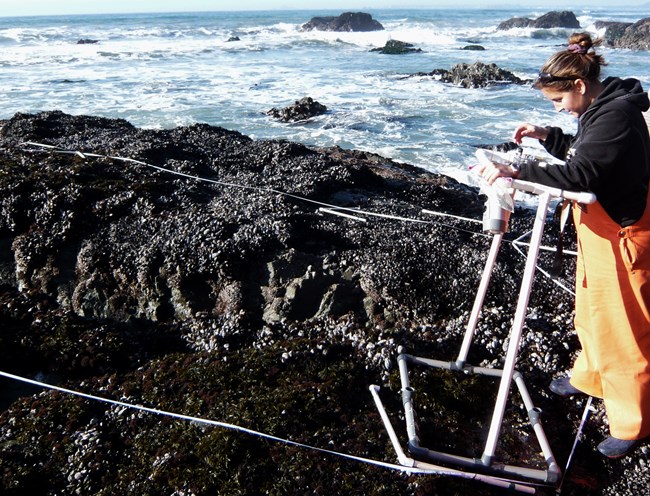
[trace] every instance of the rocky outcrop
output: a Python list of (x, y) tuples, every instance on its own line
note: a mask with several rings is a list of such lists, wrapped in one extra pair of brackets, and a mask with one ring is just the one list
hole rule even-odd
[(594, 26), (599, 29), (605, 28), (605, 34), (604, 39), (607, 44), (613, 47), (635, 50), (650, 50), (650, 18), (645, 18), (633, 23), (599, 21)]
[(596, 21), (593, 26), (599, 31), (604, 29), (605, 33), (604, 40), (609, 44), (613, 44), (614, 40), (616, 40), (620, 38), (628, 27), (634, 24), (630, 22), (608, 21)]
[[(0, 283), (28, 292), (46, 294), (79, 316), (123, 320), (133, 317), (155, 321), (184, 320), (205, 312), (210, 316), (246, 314), (248, 319), (265, 322), (265, 315), (277, 315), (276, 320), (313, 318), (338, 293), (347, 311), (365, 313), (364, 298), (387, 292), (388, 279), (363, 276), (351, 258), (316, 249), (325, 239), (325, 245), (349, 247), (365, 245), (370, 240), (352, 224), (352, 230), (318, 211), (319, 203), (346, 206), (369, 206), (391, 189), (399, 190), (402, 198), (408, 198), (408, 189), (439, 191), (427, 201), (440, 205), (458, 202), (462, 197), (477, 198), (463, 187), (448, 189), (448, 181), (401, 167), (380, 158), (336, 149), (321, 152), (288, 142), (256, 142), (237, 133), (201, 125), (167, 131), (137, 130), (125, 121), (71, 116), (55, 112), (34, 116), (17, 116), (4, 125), (1, 136), (6, 159), (7, 147), (17, 147), (22, 141), (38, 141), (68, 149), (129, 157), (167, 167), (182, 174), (201, 176), (237, 187), (213, 188), (188, 181), (176, 185), (179, 178), (137, 166), (125, 169), (120, 162), (110, 163), (55, 155), (19, 154), (30, 161), (26, 176), (17, 172), (3, 177), (3, 246), (11, 246), (11, 256), (3, 259)], [(353, 250), (350, 255), (371, 274), (381, 267), (376, 261), (366, 260)], [(466, 199), (457, 206), (477, 212), (482, 206)], [(278, 190), (307, 199), (301, 201), (277, 194)], [(376, 309), (386, 307), (381, 298), (373, 303)], [(363, 279), (363, 292), (356, 286)]]
[(418, 77), (429, 76), (446, 83), (457, 85), (466, 88), (477, 88), (508, 84), (523, 84), (527, 82), (521, 79), (511, 72), (500, 68), (495, 64), (486, 64), (478, 61), (473, 64), (467, 64), (463, 63), (455, 65), (451, 70), (441, 69), (437, 69), (428, 73), (417, 73), (406, 77)]
[(481, 45), (473, 44), (469, 45), (467, 45), (461, 48), (461, 50), (470, 51), (484, 51), (485, 49), (485, 47)]
[(284, 122), (294, 122), (307, 120), (318, 115), (324, 114), (327, 110), (327, 107), (314, 100), (310, 97), (305, 97), (282, 109), (275, 108), (275, 107), (267, 111), (267, 115)]
[(302, 31), (310, 31), (314, 30), (325, 31), (350, 32), (350, 31), (363, 32), (383, 30), (384, 28), (381, 23), (372, 18), (371, 14), (360, 12), (347, 12), (337, 16), (321, 16), (312, 18), (310, 21), (302, 25)]
[(543, 15), (536, 19), (522, 18), (512, 18), (499, 24), (497, 30), (507, 30), (515, 28), (531, 28), (542, 29), (561, 28), (580, 29), (580, 24), (573, 12), (569, 11), (553, 11)]
[(384, 46), (385, 47), (378, 48), (374, 48), (369, 51), (374, 52), (378, 52), (384, 54), (404, 54), (418, 52), (422, 52), (421, 48), (415, 48), (413, 44), (397, 40), (388, 40)]
[[(610, 47), (637, 50), (650, 50), (650, 18), (644, 18), (634, 23), (614, 21), (596, 21), (594, 27), (598, 30), (605, 30), (604, 40)], [(513, 18), (499, 24), (497, 29), (502, 30), (517, 28), (531, 28), (542, 29), (561, 28), (580, 29), (579, 22), (573, 13), (569, 11), (550, 12), (536, 19), (522, 18)]]
[[(366, 152), (329, 148), (313, 148), (285, 141), (255, 140), (224, 128), (196, 125), (167, 130), (139, 129), (122, 120), (50, 112), (34, 115), (19, 114), (0, 124), (0, 361), (3, 370), (119, 401), (233, 424), (311, 445), (379, 460), (393, 457), (385, 431), (367, 391), (369, 384), (380, 384), (388, 409), (397, 417), (401, 407), (395, 360), (398, 348), (439, 359), (453, 360), (459, 347), (490, 242), (461, 219), (423, 215), (422, 207), (479, 219), (484, 202), (477, 192), (452, 180)], [(458, 494), (491, 495), (495, 492), (470, 480), (411, 477), (330, 455), (221, 428), (40, 389), (8, 387), (4, 378), (0, 419), (0, 491), (4, 494), (305, 494)], [(550, 399), (545, 385), (569, 367), (577, 345), (571, 329), (573, 298), (544, 277), (536, 278), (517, 367), (544, 413), (547, 436), (563, 467), (583, 403)], [(480, 454), (484, 429), (480, 424), (494, 399), (494, 384), (477, 381), (459, 386), (460, 377), (414, 377), (419, 400), (437, 413), (420, 417), (423, 446), (458, 447)], [(594, 450), (608, 426), (597, 414), (587, 425), (573, 472), (581, 476), (565, 480), (563, 490), (577, 494), (642, 494), (648, 486), (648, 455), (640, 450), (624, 464), (604, 463)], [(499, 366), (523, 267), (520, 255), (506, 242), (496, 264), (471, 356), (472, 363)], [(524, 444), (530, 435), (517, 402), (513, 403), (498, 454), (514, 462), (534, 456)], [(533, 215), (517, 208), (506, 240), (529, 229)], [(29, 140), (71, 151), (64, 154), (26, 144)], [(557, 221), (550, 221), (544, 241), (552, 244)], [(569, 285), (574, 266), (569, 262), (562, 276)], [(543, 254), (539, 263), (547, 267), (553, 260)], [(566, 248), (576, 248), (568, 230)], [(401, 217), (365, 216), (364, 212)]]

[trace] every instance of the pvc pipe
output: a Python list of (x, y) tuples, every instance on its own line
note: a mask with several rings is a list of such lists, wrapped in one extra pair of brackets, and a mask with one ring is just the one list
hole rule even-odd
[(475, 299), (459, 354), (456, 363), (459, 368), (464, 367), (475, 332), (477, 325), (480, 313), (485, 297), (501, 243), (503, 237), (503, 233), (498, 233), (494, 235), (479, 286)]
[(479, 481), (496, 487), (528, 494), (535, 494), (536, 491), (534, 487), (521, 483), (481, 474), (464, 472), (460, 470), (448, 468), (414, 460), (406, 455), (400, 445), (397, 436), (383, 405), (378, 393), (380, 388), (376, 385), (371, 385), (369, 388), (397, 456), (399, 463), (405, 467), (420, 469), (424, 473), (452, 476)]
[(517, 385), (525, 407), (529, 415), (530, 421), (548, 466), (548, 481), (552, 483), (558, 483), (562, 476), (562, 472), (556, 461), (545, 433), (543, 427), (540, 417), (541, 411), (535, 407), (526, 387), (522, 376), (519, 372), (515, 372), (514, 379)]
[(494, 411), (482, 459), (485, 466), (490, 466), (495, 453), (500, 430), (505, 410), (517, 355), (520, 342), (530, 294), (532, 287), (536, 263), (544, 227), (546, 215), (551, 196), (548, 192), (543, 192), (540, 196), (533, 231), (531, 237), (531, 244), (526, 261), (523, 277), (506, 356)]
[(344, 217), (350, 219), (351, 219), (362, 222), (367, 222), (367, 219), (356, 216), (339, 211), (333, 209), (322, 207), (318, 208), (319, 212), (327, 213), (333, 215)]
[(389, 436), (390, 440), (397, 455), (399, 463), (404, 466), (410, 467), (414, 467), (414, 460), (407, 457), (402, 449), (394, 429), (380, 399), (378, 393), (380, 387), (372, 384), (369, 388), (381, 417)]
[(542, 196), (544, 194), (559, 198), (563, 198), (585, 204), (590, 204), (596, 202), (596, 196), (590, 192), (579, 192), (563, 190), (559, 188), (555, 188), (535, 183), (514, 179), (511, 184), (513, 188)]

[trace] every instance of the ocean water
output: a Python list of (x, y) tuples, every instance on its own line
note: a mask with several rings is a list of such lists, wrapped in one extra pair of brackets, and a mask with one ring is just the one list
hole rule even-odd
[[(370, 151), (437, 172), (463, 170), (474, 161), (472, 144), (506, 142), (517, 123), (524, 121), (575, 128), (573, 118), (556, 112), (531, 85), (512, 85), (482, 89), (464, 89), (425, 77), (403, 78), (410, 74), (450, 68), (459, 63), (490, 62), (523, 78), (533, 79), (544, 61), (565, 42), (572, 29), (497, 31), (497, 24), (512, 17), (538, 17), (547, 11), (524, 8), (505, 9), (365, 10), (386, 27), (384, 31), (364, 33), (301, 32), (300, 26), (316, 15), (339, 15), (340, 11), (305, 10), (293, 11), (219, 12), (29, 17), (0, 17), (0, 120), (17, 113), (58, 109), (71, 114), (88, 114), (123, 118), (140, 127), (167, 128), (201, 122), (236, 130), (254, 138), (286, 139), (316, 146), (338, 146)], [(604, 74), (637, 78), (650, 90), (650, 53), (603, 48), (608, 64)], [(327, 106), (329, 112), (305, 123), (279, 123), (264, 113), (272, 107), (283, 107), (307, 95)], [(595, 33), (595, 20), (636, 21), (648, 15), (637, 9), (614, 7), (606, 9), (573, 9), (583, 29)], [(393, 39), (412, 43), (424, 52), (397, 56), (369, 52)], [(465, 51), (460, 48), (477, 42), (485, 51)], [(96, 44), (77, 44), (82, 39), (98, 40)]]

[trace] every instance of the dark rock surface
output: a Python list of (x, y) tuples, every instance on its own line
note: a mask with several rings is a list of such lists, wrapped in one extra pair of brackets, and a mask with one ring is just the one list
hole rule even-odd
[[(605, 29), (604, 41), (611, 47), (635, 50), (650, 50), (650, 18), (644, 18), (636, 22), (604, 21), (596, 21), (594, 27), (599, 30)], [(573, 12), (567, 11), (553, 11), (535, 19), (517, 17), (504, 21), (498, 25), (497, 30), (506, 30), (516, 28), (526, 28), (547, 29), (558, 28), (581, 29), (580, 23)]]
[(451, 70), (443, 69), (437, 69), (428, 73), (416, 73), (406, 77), (418, 77), (429, 76), (446, 83), (449, 83), (467, 88), (477, 88), (495, 86), (507, 84), (523, 84), (527, 82), (521, 79), (511, 72), (500, 68), (495, 64), (492, 63), (488, 64), (478, 61), (472, 64), (467, 64), (463, 63), (455, 65)]
[(371, 14), (360, 12), (347, 12), (337, 16), (322, 16), (314, 17), (309, 21), (302, 25), (302, 31), (309, 31), (316, 30), (323, 31), (350, 32), (359, 32), (378, 31), (384, 29), (383, 25), (379, 22), (372, 18)]
[[(236, 132), (201, 124), (168, 130), (139, 130), (125, 121), (50, 112), (36, 115), (17, 114), (0, 129), (0, 361), (2, 369), (112, 399), (225, 422), (328, 449), (391, 462), (396, 459), (367, 387), (378, 383), (401, 438), (399, 376), (394, 366), (398, 349), (448, 361), (456, 357), (490, 241), (461, 220), (423, 216), (421, 208), (479, 218), (484, 202), (475, 191), (442, 177), (368, 153), (334, 148), (316, 149), (284, 141), (256, 141)], [(132, 494), (497, 495), (503, 493), (472, 481), (441, 477), (413, 476), (220, 428), (179, 420), (45, 390), (19, 387), (3, 379), (3, 410), (0, 416), (0, 494)], [(583, 402), (549, 398), (546, 383), (569, 368), (577, 344), (571, 328), (573, 298), (546, 278), (537, 277), (517, 365), (543, 414), (547, 434), (562, 467), (567, 459)], [(424, 408), (419, 422), (424, 446), (480, 456), (495, 388), (445, 375), (422, 374), (412, 379)], [(640, 494), (648, 487), (647, 448), (621, 462), (606, 462), (593, 452), (607, 428), (601, 413), (588, 423), (571, 478), (564, 483), (563, 495)], [(499, 256), (470, 359), (471, 363), (499, 366), (523, 267), (522, 259), (508, 242)], [(531, 435), (518, 401), (509, 408), (498, 455), (503, 461), (530, 463), (536, 458), (524, 444)], [(364, 223), (318, 211), (324, 203), (428, 221), (417, 223), (372, 216)], [(507, 239), (518, 236), (530, 226), (531, 212), (516, 210)], [(25, 141), (45, 143), (80, 153), (63, 154), (35, 152)], [(183, 175), (116, 158), (94, 158), (90, 153), (136, 159)], [(554, 220), (544, 242), (553, 244)], [(565, 275), (569, 283), (573, 267), (568, 262)]]
[(294, 122), (306, 120), (316, 116), (324, 114), (327, 110), (327, 107), (314, 100), (310, 97), (305, 97), (286, 107), (279, 109), (274, 107), (266, 113), (276, 119), (286, 122)]
[(613, 47), (635, 50), (650, 50), (650, 17), (639, 20), (635, 23), (613, 22), (597, 22), (595, 27), (600, 28), (606, 27), (604, 39), (607, 44)]
[(613, 44), (613, 42), (621, 37), (627, 28), (633, 24), (632, 22), (606, 21), (596, 21), (593, 26), (598, 30), (605, 29), (604, 41), (609, 44)]
[(506, 30), (516, 28), (526, 28), (530, 27), (540, 29), (563, 28), (580, 29), (580, 24), (573, 12), (569, 11), (551, 11), (535, 19), (523, 18), (517, 17), (504, 21), (498, 25), (497, 30)]
[(485, 47), (481, 45), (473, 44), (469, 45), (467, 45), (461, 48), (462, 50), (471, 51), (484, 51), (485, 49)]
[(397, 40), (390, 40), (382, 47), (378, 48), (374, 48), (369, 51), (374, 52), (378, 52), (384, 54), (404, 54), (416, 52), (422, 52), (422, 49), (418, 48), (415, 48), (413, 44)]

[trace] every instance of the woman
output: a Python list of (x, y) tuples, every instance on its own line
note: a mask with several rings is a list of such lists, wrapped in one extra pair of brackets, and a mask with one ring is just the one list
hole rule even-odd
[(578, 237), (579, 253), (577, 263), (575, 325), (582, 349), (573, 367), (571, 378), (555, 379), (550, 390), (562, 396), (584, 393), (604, 399), (611, 435), (598, 445), (599, 452), (610, 458), (624, 457), (650, 435), (650, 212), (648, 190), (650, 175), (650, 142), (647, 125), (642, 114), (650, 105), (648, 97), (637, 80), (610, 77), (600, 82), (600, 73), (605, 61), (593, 48), (599, 44), (585, 32), (570, 36), (568, 48), (553, 55), (543, 67), (535, 86), (560, 111), (567, 111), (579, 120), (578, 132), (575, 136), (565, 135), (560, 128), (522, 124), (515, 130), (514, 141), (520, 144), (524, 137), (538, 139), (551, 154), (566, 161), (564, 165), (542, 167), (535, 164), (523, 165), (520, 170), (499, 164), (480, 166), (478, 171), (490, 183), (500, 176), (508, 176), (569, 190), (594, 192), (599, 200), (594, 205), (574, 205), (573, 214)]

